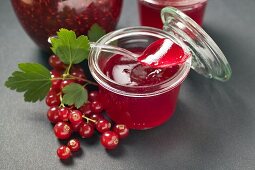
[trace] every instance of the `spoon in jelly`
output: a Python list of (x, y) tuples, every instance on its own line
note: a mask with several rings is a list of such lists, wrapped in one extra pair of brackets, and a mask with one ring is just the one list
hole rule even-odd
[(171, 67), (175, 65), (179, 65), (184, 63), (189, 57), (190, 55), (185, 53), (183, 49), (180, 46), (169, 39), (164, 38), (156, 41), (151, 44), (145, 49), (141, 55), (139, 55), (125, 49), (118, 47), (106, 45), (100, 45), (93, 43), (91, 43), (91, 47), (101, 48), (103, 51), (107, 51), (113, 53), (115, 53), (131, 57), (136, 60), (143, 65), (146, 65), (155, 68), (162, 68)]

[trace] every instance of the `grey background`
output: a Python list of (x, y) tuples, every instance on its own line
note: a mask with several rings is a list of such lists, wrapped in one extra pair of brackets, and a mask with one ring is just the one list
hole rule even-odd
[[(183, 169), (225, 169), (255, 169), (255, 100), (254, 83), (255, 69), (254, 65), (255, 59), (255, 0), (209, 0), (205, 18), (204, 27), (224, 52), (233, 69), (233, 76), (230, 81), (223, 83), (203, 78), (192, 71), (182, 87), (176, 111), (174, 117), (162, 126), (154, 129), (143, 131), (132, 131), (128, 139), (122, 141), (118, 149), (107, 153), (96, 138), (82, 141), (82, 151), (76, 154), (73, 160), (61, 162), (56, 155), (56, 149), (59, 145), (59, 141), (54, 136), (51, 125), (46, 118), (47, 107), (43, 102), (34, 104), (23, 102), (23, 95), (7, 89), (3, 86), (4, 81), (17, 67), (17, 63), (24, 62), (37, 62), (45, 64), (47, 60), (46, 54), (41, 52), (24, 32), (15, 17), (10, 4), (9, 0), (1, 0), (0, 5), (0, 98), (0, 169), (105, 169)], [(123, 11), (118, 28), (139, 25), (136, 0), (125, 0)]]

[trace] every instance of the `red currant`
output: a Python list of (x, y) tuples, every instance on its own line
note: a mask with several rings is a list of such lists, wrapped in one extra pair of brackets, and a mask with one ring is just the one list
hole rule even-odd
[(70, 84), (76, 82), (72, 79), (66, 79), (68, 80), (63, 80), (61, 83), (60, 88), (62, 89), (66, 86)]
[(91, 124), (85, 123), (83, 124), (82, 124), (79, 130), (79, 133), (82, 138), (88, 138), (92, 136), (93, 136), (94, 132), (94, 128)]
[(59, 112), (59, 120), (62, 121), (68, 121), (71, 110), (70, 109), (66, 107), (62, 107), (61, 109), (60, 107), (58, 114)]
[(97, 101), (99, 100), (99, 92), (97, 91), (91, 91), (90, 93), (89, 91), (88, 98), (90, 102)]
[(82, 114), (79, 110), (73, 110), (69, 115), (69, 121), (73, 124), (78, 124), (82, 122), (83, 121)]
[(97, 121), (96, 122), (101, 119), (103, 119), (103, 117), (99, 114), (92, 114), (90, 117), (90, 119)]
[(50, 107), (47, 113), (48, 120), (53, 123), (57, 123), (59, 120), (59, 110), (58, 106), (53, 106), (51, 107)]
[(58, 70), (64, 70), (66, 67), (66, 65), (60, 60), (58, 56), (54, 55), (51, 55), (49, 58), (49, 64), (54, 68)]
[(76, 72), (71, 72), (71, 75), (75, 77), (76, 77), (75, 82), (79, 83), (80, 84), (84, 84), (85, 82), (85, 78), (86, 80), (85, 74), (83, 72), (79, 72), (75, 71)]
[(113, 129), (113, 130), (117, 135), (118, 133), (119, 138), (122, 139), (126, 138), (129, 134), (129, 130), (127, 126), (123, 124), (116, 124)]
[(104, 119), (101, 119), (97, 121), (96, 124), (96, 129), (101, 133), (103, 133), (110, 130), (111, 126), (111, 124), (108, 120)]
[(58, 93), (52, 92), (48, 94), (46, 98), (46, 104), (49, 106), (56, 106), (60, 105), (61, 101), (60, 100), (60, 96), (58, 95), (56, 94)]
[(67, 159), (71, 157), (71, 151), (69, 147), (62, 145), (64, 146), (60, 146), (57, 150), (57, 154), (60, 159)]
[(83, 121), (77, 124), (71, 124), (72, 130), (75, 132), (79, 132), (79, 130), (80, 128), (83, 123)]
[(102, 103), (101, 103), (98, 101), (93, 101), (91, 107), (93, 112), (95, 113), (99, 113), (103, 111), (103, 107)]
[(56, 90), (51, 87), (47, 95), (55, 94), (59, 94), (57, 93), (61, 92)]
[(58, 70), (54, 69), (50, 71), (51, 75), (51, 78), (58, 78), (62, 76), (62, 72)]
[(56, 137), (60, 139), (67, 139), (71, 136), (72, 132), (72, 130), (70, 124), (66, 122), (58, 122), (54, 127), (54, 132)]
[(71, 139), (68, 143), (67, 145), (70, 149), (72, 151), (78, 151), (80, 148), (80, 141), (77, 139)]
[(92, 103), (88, 102), (86, 103), (78, 109), (84, 114), (82, 115), (84, 115), (88, 117), (91, 116), (93, 112), (92, 111), (91, 104)]
[(115, 132), (111, 131), (107, 131), (103, 133), (100, 138), (101, 144), (107, 149), (112, 149), (116, 148), (119, 142), (118, 136)]
[(77, 72), (84, 73), (84, 71), (82, 67), (83, 66), (76, 64), (78, 65), (73, 65), (70, 72), (73, 73), (73, 72)]
[[(51, 80), (52, 86), (50, 87), (58, 93), (59, 91), (60, 93), (61, 88), (60, 90), (62, 80), (60, 79), (55, 79), (53, 80)], [(56, 70), (52, 70), (51, 73), (51, 77), (52, 79), (55, 78), (61, 78), (61, 73)]]

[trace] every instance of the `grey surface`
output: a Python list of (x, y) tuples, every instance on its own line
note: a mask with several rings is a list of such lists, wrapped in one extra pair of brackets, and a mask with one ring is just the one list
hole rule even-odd
[[(52, 127), (46, 117), (47, 108), (43, 102), (34, 104), (23, 102), (23, 95), (4, 88), (3, 83), (20, 62), (35, 62), (46, 63), (46, 55), (39, 50), (24, 32), (18, 23), (8, 0), (0, 0), (0, 88), (1, 92), (0, 111), (0, 169), (102, 169), (106, 170), (115, 169), (196, 169), (220, 169), (224, 170), (229, 169), (255, 169), (255, 94), (254, 90), (255, 80), (255, 47), (255, 0), (210, 0), (207, 8), (204, 27), (221, 48), (227, 57), (233, 69), (233, 77), (228, 83), (222, 83), (206, 79), (192, 72), (183, 85), (174, 117), (165, 124), (155, 129), (143, 131), (132, 131), (128, 139), (122, 141), (118, 149), (111, 152), (106, 152), (99, 143), (97, 139), (82, 141), (82, 152), (78, 153), (70, 162), (61, 162), (56, 156), (56, 149), (60, 144), (53, 134)], [(132, 0), (125, 0), (122, 16), (118, 28), (129, 26), (138, 25), (136, 1)]]

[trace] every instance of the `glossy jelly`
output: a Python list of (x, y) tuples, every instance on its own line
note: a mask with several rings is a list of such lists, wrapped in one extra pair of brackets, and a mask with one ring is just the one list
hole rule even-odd
[(77, 35), (85, 34), (86, 35), (91, 26), (96, 23), (102, 27), (108, 32), (114, 30), (117, 23), (119, 19), (120, 14), (122, 5), (122, 0), (100, 0), (96, 1), (92, 0), (30, 0), (12, 0), (12, 5), (17, 16), (21, 24), (27, 33), (39, 47), (46, 50), (50, 50), (49, 49), (48, 37), (55, 35), (57, 31), (61, 28), (66, 28), (75, 31)]
[[(119, 123), (125, 123), (128, 127), (138, 129), (144, 129), (144, 127), (148, 128), (156, 126), (160, 124), (165, 120), (172, 116), (175, 109), (177, 96), (179, 91), (180, 85), (170, 91), (163, 94), (149, 97), (132, 98), (125, 96), (119, 95), (111, 92), (102, 87), (100, 89), (101, 95), (104, 102), (104, 107), (107, 111), (108, 115), (115, 121)], [(174, 66), (170, 68), (155, 69), (148, 66), (144, 66), (137, 62), (126, 57), (119, 55), (115, 55), (108, 61), (103, 69), (104, 74), (117, 83), (121, 85), (130, 86), (135, 88), (133, 92), (138, 93), (144, 93), (147, 89), (142, 86), (150, 86), (162, 83), (167, 80), (174, 76), (179, 69), (179, 66)], [(140, 87), (136, 89), (135, 87)], [(125, 87), (122, 88), (125, 90)]]
[(139, 0), (138, 4), (139, 8), (139, 12), (141, 25), (146, 26), (150, 26), (158, 28), (162, 28), (163, 25), (161, 19), (160, 15), (161, 9), (167, 6), (171, 6), (180, 9), (200, 25), (202, 25), (203, 21), (203, 18), (205, 10), (207, 4), (207, 0), (188, 0), (190, 1), (184, 0)]
[[(181, 84), (184, 80), (188, 73), (190, 68), (190, 60), (179, 66), (173, 66), (169, 68), (154, 68), (144, 65), (137, 61), (121, 55), (117, 55), (112, 52), (95, 49), (91, 51), (89, 58), (89, 65), (92, 75), (99, 84), (99, 89), (104, 105), (107, 114), (112, 120), (119, 124), (126, 124), (129, 128), (142, 130), (158, 126), (168, 120), (174, 114), (177, 99)], [(162, 38), (166, 38), (173, 39), (173, 37), (165, 32), (154, 28), (144, 27), (134, 27), (120, 30), (110, 33), (97, 42), (101, 44), (118, 46), (140, 54), (152, 43)], [(178, 40), (174, 41), (183, 48), (183, 44), (179, 44)], [(185, 46), (184, 51), (186, 52)]]

